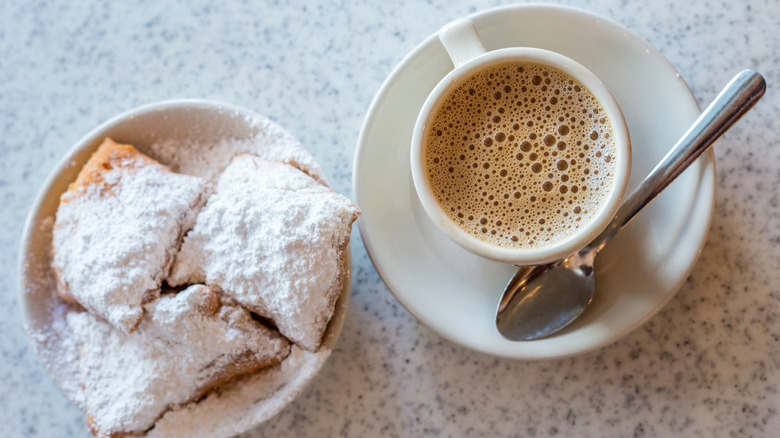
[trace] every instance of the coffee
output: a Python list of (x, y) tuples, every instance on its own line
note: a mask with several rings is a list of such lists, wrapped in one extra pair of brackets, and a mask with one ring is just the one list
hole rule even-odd
[(470, 76), (447, 96), (432, 116), (430, 126), (426, 127), (424, 165), (434, 196), (441, 207), (461, 229), (487, 243), (506, 248), (539, 248), (563, 240), (598, 216), (612, 189), (616, 172), (616, 147), (611, 123), (600, 103), (586, 87), (569, 75), (552, 67), (532, 63), (514, 62), (485, 67)]

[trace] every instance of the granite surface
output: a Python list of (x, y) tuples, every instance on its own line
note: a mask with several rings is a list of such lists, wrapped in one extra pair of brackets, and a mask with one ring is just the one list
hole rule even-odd
[[(701, 104), (707, 104), (730, 77), (744, 67), (763, 72), (770, 87), (763, 101), (717, 144), (716, 209), (709, 238), (695, 269), (675, 298), (655, 317), (620, 341), (592, 354), (558, 361), (528, 362), (501, 360), (478, 354), (445, 341), (414, 319), (391, 295), (370, 263), (357, 232), (353, 236), (354, 278), (350, 309), (340, 341), (322, 373), (303, 395), (276, 417), (247, 436), (776, 436), (780, 428), (780, 153), (776, 123), (780, 115), (780, 98), (774, 88), (780, 81), (780, 3), (776, 0), (735, 2), (662, 0), (657, 2), (590, 0), (565, 2), (608, 16), (635, 30), (663, 52), (687, 80)], [(89, 436), (84, 415), (64, 398), (37, 360), (24, 331), (16, 287), (17, 255), (23, 223), (42, 182), (72, 143), (105, 119), (140, 104), (173, 97), (199, 97), (232, 102), (269, 116), (296, 135), (315, 154), (339, 192), (350, 195), (352, 157), (363, 116), (375, 92), (396, 63), (420, 41), (452, 18), (505, 2), (438, 1), (356, 2), (327, 1), (281, 2), (142, 1), (138, 2), (62, 1), (33, 2), (0, 0), (0, 311), (0, 428), (2, 436)]]

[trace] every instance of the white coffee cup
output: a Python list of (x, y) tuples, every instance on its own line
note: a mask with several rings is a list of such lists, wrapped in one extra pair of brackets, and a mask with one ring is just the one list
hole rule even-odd
[[(438, 33), (439, 38), (454, 64), (454, 69), (437, 84), (424, 103), (414, 126), (411, 148), (411, 169), (415, 188), (424, 209), (433, 222), (456, 243), (474, 254), (497, 261), (518, 265), (529, 265), (547, 263), (566, 257), (582, 248), (602, 232), (617, 211), (628, 182), (631, 164), (631, 150), (628, 130), (619, 106), (604, 84), (588, 69), (570, 58), (548, 50), (525, 47), (506, 48), (490, 51), (486, 51), (471, 20), (463, 17), (446, 25)], [(475, 73), (490, 66), (509, 62), (522, 62), (540, 64), (560, 70), (577, 80), (589, 90), (602, 106), (611, 124), (613, 139), (615, 146), (615, 174), (606, 199), (592, 219), (564, 238), (547, 245), (528, 248), (510, 248), (497, 246), (479, 239), (460, 228), (442, 208), (436, 199), (426, 172), (425, 161), (427, 130), (440, 105), (458, 86)]]

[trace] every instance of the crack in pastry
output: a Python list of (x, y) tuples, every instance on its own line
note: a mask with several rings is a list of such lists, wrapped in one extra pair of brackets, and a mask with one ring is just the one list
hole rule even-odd
[(191, 228), (197, 213), (206, 200), (209, 185), (205, 179), (173, 173), (165, 166), (141, 153), (131, 146), (118, 144), (107, 137), (80, 172), (77, 179), (61, 197), (54, 224), (52, 250), (53, 254), (52, 267), (55, 275), (58, 294), (66, 301), (80, 304), (124, 332), (131, 333), (142, 319), (144, 303), (158, 296), (162, 281), (167, 276), (184, 232)]
[(324, 331), (332, 315), (347, 269), (344, 262), (352, 225), (361, 211), (348, 199), (334, 192), (291, 165), (264, 160), (252, 155), (241, 155), (234, 158), (221, 175), (216, 190), (198, 216), (194, 227), (185, 237), (167, 282), (172, 285), (203, 282), (220, 287), (225, 293), (256, 313), (272, 320), (284, 336), (308, 350), (315, 351), (320, 345)]
[(216, 291), (204, 285), (194, 285), (175, 295), (166, 295), (145, 305), (146, 313), (137, 330), (129, 335), (121, 332), (87, 312), (71, 312), (67, 319), (80, 347), (80, 379), (84, 390), (88, 422), (93, 435), (113, 438), (144, 433), (168, 410), (203, 397), (208, 391), (238, 377), (281, 362), (290, 352), (290, 342), (253, 319), (247, 310), (219, 297)]

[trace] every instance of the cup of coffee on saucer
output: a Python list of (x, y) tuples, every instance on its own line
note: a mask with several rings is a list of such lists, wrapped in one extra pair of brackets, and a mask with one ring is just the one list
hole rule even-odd
[(603, 83), (588, 69), (570, 58), (551, 51), (526, 47), (517, 47), (486, 51), (471, 21), (467, 18), (454, 21), (443, 27), (438, 34), (454, 65), (454, 69), (437, 84), (423, 105), (412, 132), (411, 167), (414, 185), (424, 210), (437, 226), (463, 248), (485, 258), (517, 265), (541, 264), (564, 258), (584, 247), (604, 229), (617, 211), (628, 182), (631, 164), (631, 150), (628, 130), (620, 108)]

